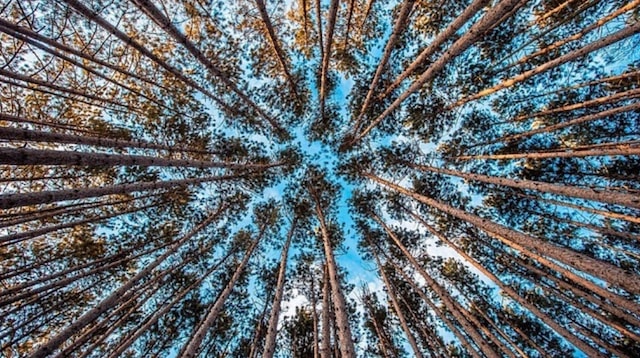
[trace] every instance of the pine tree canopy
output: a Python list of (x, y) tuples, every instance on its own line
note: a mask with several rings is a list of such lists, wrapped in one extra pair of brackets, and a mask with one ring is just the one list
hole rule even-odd
[(640, 357), (640, 0), (0, 0), (0, 357), (237, 357), (241, 358)]

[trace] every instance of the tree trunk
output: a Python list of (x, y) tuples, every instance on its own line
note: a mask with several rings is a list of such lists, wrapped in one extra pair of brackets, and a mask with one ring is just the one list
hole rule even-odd
[(142, 270), (117, 289), (87, 312), (73, 322), (60, 332), (52, 337), (46, 342), (40, 345), (30, 356), (32, 358), (43, 358), (52, 354), (66, 341), (72, 336), (92, 322), (105, 312), (109, 310), (120, 302), (122, 296), (130, 290), (137, 282), (146, 277), (161, 263), (180, 249), (182, 245), (218, 218), (221, 213), (226, 209), (226, 204), (222, 204), (216, 211), (211, 214), (200, 224), (186, 234), (178, 241), (169, 247), (167, 251), (150, 263)]
[(640, 88), (614, 93), (609, 95), (588, 100), (573, 104), (569, 104), (556, 108), (548, 109), (519, 116), (506, 123), (519, 122), (532, 118), (535, 118), (552, 115), (553, 114), (591, 107), (614, 103), (623, 100), (636, 98), (640, 96)]
[(323, 240), (323, 244), (329, 279), (331, 285), (332, 297), (338, 330), (340, 343), (340, 350), (342, 358), (355, 358), (355, 349), (351, 332), (348, 320), (346, 304), (342, 291), (338, 277), (338, 271), (332, 247), (329, 233), (326, 226), (324, 215), (320, 206), (320, 202), (312, 188), (311, 193), (315, 203), (315, 211), (319, 222)]
[(0, 148), (0, 164), (11, 165), (62, 165), (96, 167), (121, 166), (137, 166), (148, 167), (152, 166), (167, 167), (186, 167), (203, 169), (208, 168), (253, 169), (267, 169), (271, 167), (282, 166), (283, 162), (278, 162), (271, 164), (262, 164), (218, 162), (182, 159), (168, 159), (160, 157), (110, 154), (89, 152), (46, 150), (19, 148)]
[[(255, 110), (258, 115), (267, 121), (272, 127), (277, 135), (282, 135), (286, 132), (277, 121), (266, 113), (252, 100), (229, 78), (225, 75), (223, 71), (219, 68), (184, 35), (178, 29), (169, 18), (167, 18), (150, 0), (133, 0), (133, 2), (177, 42), (179, 43), (209, 71), (213, 76), (218, 78), (227, 87), (241, 98), (243, 102)], [(78, 1), (76, 0), (64, 0), (67, 1)]]
[(640, 22), (636, 22), (610, 35), (595, 41), (588, 45), (547, 62), (523, 73), (509, 79), (503, 81), (499, 84), (487, 89), (483, 90), (476, 94), (462, 98), (447, 108), (449, 110), (467, 103), (492, 94), (526, 80), (534, 76), (542, 73), (566, 63), (585, 56), (590, 53), (608, 46), (636, 34), (640, 31)]
[(418, 220), (428, 231), (457, 252), (468, 262), (499, 287), (504, 292), (522, 306), (528, 310), (534, 315), (543, 323), (548, 326), (561, 336), (590, 357), (603, 356), (590, 346), (563, 327), (558, 324), (555, 320), (522, 297), (513, 289), (509, 286), (504, 284), (500, 279), (488, 270), (480, 263), (454, 244), (443, 235), (412, 211), (405, 209), (414, 219)]
[(400, 324), (410, 345), (412, 348), (415, 357), (422, 358), (423, 356), (421, 351), (417, 344), (413, 335), (408, 325), (405, 317), (401, 309), (394, 291), (394, 289), (386, 274), (378, 256), (374, 249), (372, 251), (373, 255), (382, 279), (385, 286), (386, 286), (388, 295), (390, 300), (391, 300), (392, 306), (400, 322)]
[[(481, 358), (480, 353), (474, 348), (469, 340), (461, 332), (468, 334), (468, 332), (465, 332), (447, 317), (446, 313), (441, 310), (441, 308), (436, 306), (431, 300), (417, 285), (414, 281), (414, 278), (409, 277), (398, 265), (387, 257), (387, 262), (391, 263), (395, 271), (400, 274), (403, 278), (429, 307), (431, 308), (442, 321), (456, 337), (464, 349), (474, 358)], [(387, 255), (383, 252), (385, 256)]]
[(170, 89), (162, 85), (141, 76), (135, 73), (101, 60), (95, 57), (58, 42), (22, 26), (17, 25), (0, 18), (0, 31), (10, 34), (17, 33), (45, 44), (56, 48), (110, 69), (123, 75), (127, 78), (134, 78), (167, 91)]
[(491, 184), (541, 192), (549, 193), (588, 200), (596, 201), (640, 209), (640, 198), (634, 195), (614, 192), (600, 191), (567, 185), (561, 185), (548, 183), (544, 182), (496, 177), (471, 173), (466, 173), (455, 170), (448, 169), (416, 164), (407, 162), (405, 163), (408, 167), (424, 171), (455, 176), (469, 180), (473, 180)]
[(464, 11), (447, 26), (447, 28), (440, 32), (422, 52), (418, 56), (393, 82), (383, 93), (378, 96), (379, 100), (385, 98), (394, 90), (409, 76), (417, 70), (427, 59), (433, 55), (436, 51), (444, 42), (452, 37), (460, 28), (489, 3), (489, 0), (475, 0), (466, 7)]
[(454, 58), (462, 53), (480, 38), (487, 30), (496, 25), (496, 21), (503, 18), (505, 14), (509, 13), (514, 9), (523, 5), (528, 0), (502, 0), (475, 24), (461, 37), (437, 60), (405, 91), (366, 128), (362, 131), (349, 142), (351, 146), (360, 140), (365, 136), (377, 125), (394, 111), (412, 94), (419, 90), (424, 84), (432, 79)]
[(322, 309), (322, 346), (320, 352), (321, 358), (331, 358), (331, 347), (330, 321), (329, 317), (331, 308), (330, 305), (330, 296), (331, 292), (327, 265), (326, 262), (323, 271), (323, 286)]
[[(610, 21), (623, 14), (634, 9), (640, 5), (640, 0), (633, 0), (610, 14), (601, 18), (592, 24), (584, 28), (579, 32), (571, 36), (558, 41), (539, 50), (523, 57), (514, 63), (508, 66), (507, 69), (518, 65), (522, 65), (530, 62), (534, 58), (558, 49), (566, 44), (580, 39), (590, 32), (601, 27)], [(544, 20), (544, 17), (540, 18)]]
[(404, 0), (401, 7), (399, 14), (395, 22), (393, 30), (386, 44), (381, 58), (376, 69), (375, 73), (362, 106), (359, 114), (353, 126), (354, 134), (358, 131), (362, 120), (371, 102), (379, 80), (383, 73), (390, 58), (392, 50), (395, 46), (398, 39), (404, 30), (406, 28), (409, 16), (415, 3), (415, 0)]
[(226, 301), (230, 295), (236, 283), (244, 272), (255, 249), (258, 245), (266, 229), (266, 225), (263, 225), (260, 229), (258, 236), (248, 249), (241, 262), (236, 269), (232, 277), (209, 310), (205, 318), (191, 337), (185, 346), (180, 356), (188, 358), (196, 357), (202, 342), (210, 328), (217, 318), (218, 315), (223, 308)]
[[(75, 89), (65, 87), (39, 79), (27, 76), (0, 68), (0, 75), (16, 80), (51, 89), (56, 91), (86, 98), (86, 99), (99, 102), (110, 104), (123, 109), (128, 113), (134, 112), (135, 113), (142, 114), (142, 110), (138, 108), (134, 108), (126, 104), (116, 101), (117, 100), (102, 97)], [(51, 92), (52, 94), (57, 95), (59, 94)]]
[(315, 286), (314, 281), (315, 283), (315, 279), (312, 275), (310, 278), (311, 298), (312, 311), (313, 325), (313, 341), (314, 339), (313, 346), (314, 346), (313, 351), (313, 358), (319, 358), (320, 351), (319, 346), (319, 336), (318, 323), (317, 304)]
[(483, 354), (489, 358), (499, 358), (500, 356), (489, 344), (487, 340), (479, 334), (468, 319), (468, 312), (459, 305), (459, 303), (452, 298), (448, 291), (432, 278), (417, 261), (414, 257), (384, 222), (374, 213), (370, 213), (373, 219), (382, 227), (389, 237), (402, 253), (405, 258), (410, 262), (412, 266), (423, 278), (429, 288), (435, 292), (442, 302), (447, 310), (451, 313), (456, 320), (462, 327), (463, 331), (471, 337), (475, 344), (479, 347)]
[[(289, 69), (289, 62), (285, 57), (285, 55), (276, 34), (268, 14), (264, 0), (255, 0), (259, 12), (263, 23), (267, 31), (269, 40), (272, 46), (286, 79), (290, 86), (292, 93), (299, 102), (300, 100), (295, 81), (292, 76)], [(305, 32), (306, 30), (306, 14), (305, 16)]]
[(501, 142), (511, 142), (540, 133), (549, 133), (560, 129), (601, 119), (618, 114), (633, 111), (640, 109), (640, 102), (636, 102), (627, 105), (613, 108), (596, 113), (578, 117), (567, 121), (535, 129), (528, 131), (505, 136), (502, 137), (483, 144), (481, 145), (486, 145)]
[(41, 204), (47, 204), (62, 201), (90, 198), (116, 194), (122, 195), (135, 192), (171, 188), (194, 184), (243, 178), (249, 176), (246, 174), (231, 175), (196, 178), (155, 182), (141, 182), (129, 184), (122, 184), (110, 186), (78, 189), (70, 189), (54, 191), (47, 191), (28, 193), (6, 194), (0, 195), (0, 209), (8, 209), (18, 207)]
[(544, 255), (589, 274), (600, 278), (608, 283), (622, 288), (631, 293), (637, 294), (640, 290), (640, 278), (630, 272), (605, 262), (600, 261), (566, 248), (557, 246), (548, 242), (540, 240), (531, 236), (511, 229), (507, 227), (445, 204), (428, 197), (414, 193), (402, 187), (368, 173), (363, 173), (364, 176), (386, 187), (411, 198), (471, 224), (519, 251), (525, 251), (528, 255), (540, 262), (544, 262), (558, 272), (570, 274), (579, 283), (596, 292), (607, 292), (609, 297), (618, 297), (615, 303), (623, 303), (625, 307), (634, 307), (631, 312), (640, 312), (634, 303), (623, 299), (601, 288), (588, 280), (580, 278), (569, 270), (565, 269), (545, 258)]
[(280, 309), (284, 288), (287, 261), (290, 243), (296, 228), (296, 219), (294, 218), (282, 251), (280, 261), (280, 265), (276, 287), (276, 291), (271, 310), (271, 314), (268, 327), (263, 354), (263, 358), (272, 358), (275, 352), (277, 329), (280, 313)]
[(96, 216), (79, 220), (72, 221), (51, 226), (47, 226), (42, 228), (28, 231), (24, 231), (8, 234), (9, 235), (0, 236), (0, 248), (28, 240), (50, 233), (87, 224), (92, 224), (101, 222), (112, 218), (145, 210), (160, 205), (156, 203), (151, 204), (140, 207), (136, 207), (125, 210), (112, 213), (101, 216)]
[(320, 115), (321, 113), (320, 121), (324, 121), (324, 113), (327, 88), (327, 79), (333, 41), (333, 36), (335, 28), (336, 17), (339, 3), (339, 0), (331, 0), (330, 4), (327, 28), (327, 34), (322, 59), (322, 63), (320, 78), (319, 96), (320, 102)]
[(160, 150), (165, 150), (171, 152), (184, 152), (215, 155), (217, 153), (204, 150), (194, 149), (178, 145), (173, 146), (169, 145), (155, 144), (139, 140), (135, 140), (113, 139), (104, 137), (104, 135), (98, 136), (75, 135), (71, 134), (49, 132), (9, 127), (0, 127), (0, 138), (15, 141), (24, 141), (47, 142), (63, 143), (87, 145), (112, 148), (136, 148)]
[(221, 99), (192, 80), (183, 75), (179, 70), (169, 65), (164, 61), (145, 48), (139, 43), (118, 29), (78, 0), (64, 0), (66, 3), (88, 19), (94, 22), (103, 28), (129, 46), (133, 47), (141, 54), (167, 71), (186, 84), (204, 94), (211, 99), (227, 113), (237, 114), (238, 112), (232, 107), (228, 105)]
[(208, 276), (219, 268), (234, 252), (231, 249), (223, 258), (210, 268), (209, 268), (205, 274), (199, 277), (196, 281), (179, 292), (168, 304), (164, 304), (149, 317), (144, 324), (137, 328), (135, 332), (127, 335), (125, 340), (119, 344), (117, 348), (110, 354), (108, 358), (116, 358), (121, 357), (124, 352), (145, 332), (169, 312), (173, 306), (174, 306), (190, 292), (203, 282)]
[[(605, 143), (610, 147), (598, 149), (588, 149), (568, 148), (537, 152), (529, 151), (525, 153), (503, 154), (466, 155), (454, 157), (453, 159), (462, 161), (467, 160), (495, 160), (518, 159), (537, 159), (560, 158), (578, 158), (594, 156), (625, 156), (640, 155), (640, 147), (636, 145), (631, 145), (620, 143)], [(601, 145), (593, 145), (596, 146), (603, 146)]]

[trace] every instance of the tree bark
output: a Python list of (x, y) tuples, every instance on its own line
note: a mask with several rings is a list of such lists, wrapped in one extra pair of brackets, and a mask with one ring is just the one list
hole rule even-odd
[(351, 331), (348, 320), (347, 313), (346, 302), (339, 283), (337, 266), (334, 255), (329, 233), (327, 229), (323, 212), (318, 199), (314, 190), (310, 190), (315, 203), (315, 211), (319, 222), (323, 240), (323, 244), (329, 279), (331, 285), (332, 297), (336, 319), (336, 323), (339, 331), (340, 351), (343, 358), (355, 358), (355, 349)]
[(457, 252), (468, 262), (499, 287), (505, 293), (523, 307), (530, 311), (534, 315), (543, 323), (548, 326), (558, 334), (568, 341), (577, 348), (590, 356), (602, 356), (599, 352), (595, 350), (568, 330), (556, 322), (554, 318), (545, 313), (529, 302), (521, 296), (513, 289), (509, 286), (504, 284), (501, 280), (487, 269), (480, 263), (465, 252), (430, 225), (419, 216), (408, 209), (407, 211), (410, 215), (424, 226), (428, 231)]
[[(269, 40), (275, 53), (286, 79), (290, 86), (292, 93), (299, 102), (300, 100), (296, 84), (289, 70), (289, 62), (286, 58), (283, 50), (274, 29), (266, 8), (265, 1), (263, 0), (255, 0), (262, 21), (267, 31)], [(306, 14), (305, 16), (305, 32), (306, 30)]]
[(6, 209), (31, 205), (46, 204), (62, 201), (90, 198), (116, 194), (126, 194), (135, 192), (171, 188), (200, 183), (238, 179), (249, 176), (246, 174), (231, 175), (196, 178), (155, 182), (141, 182), (130, 184), (122, 184), (110, 186), (78, 189), (70, 189), (55, 191), (46, 191), (30, 193), (4, 194), (0, 196), (0, 209)]
[(552, 184), (544, 182), (496, 177), (478, 174), (461, 172), (460, 171), (417, 164), (406, 162), (406, 166), (419, 170), (459, 177), (469, 180), (473, 180), (491, 184), (541, 192), (549, 193), (588, 200), (596, 201), (624, 206), (632, 208), (640, 209), (640, 198), (636, 196), (628, 194), (614, 192), (600, 191), (567, 185)]
[(160, 157), (112, 154), (88, 152), (46, 150), (19, 148), (0, 148), (0, 164), (11, 165), (61, 165), (95, 167), (124, 166), (137, 166), (148, 167), (152, 166), (169, 167), (186, 167), (203, 169), (208, 168), (253, 169), (266, 169), (283, 165), (283, 163), (279, 162), (271, 164), (263, 164), (218, 162), (183, 159), (168, 159)]
[(523, 5), (528, 0), (502, 0), (475, 24), (460, 38), (437, 60), (405, 91), (386, 109), (377, 117), (372, 122), (368, 127), (363, 130), (348, 143), (352, 145), (359, 141), (371, 131), (376, 126), (400, 106), (409, 96), (417, 91), (427, 82), (433, 78), (444, 69), (445, 65), (454, 58), (462, 53), (478, 40), (487, 30), (496, 25), (496, 22), (515, 9)]
[(489, 3), (489, 0), (475, 0), (465, 8), (465, 10), (431, 41), (431, 42), (417, 57), (393, 82), (383, 93), (378, 96), (379, 100), (385, 98), (394, 90), (409, 76), (416, 71), (419, 67), (423, 65), (426, 60), (433, 55), (436, 51), (443, 43), (454, 35), (460, 28)]
[(393, 30), (386, 44), (381, 58), (376, 69), (374, 76), (369, 86), (369, 88), (359, 114), (353, 126), (353, 131), (357, 134), (361, 122), (372, 100), (378, 82), (383, 73), (390, 58), (393, 49), (398, 39), (404, 30), (406, 28), (409, 16), (415, 4), (415, 0), (404, 0), (401, 6), (400, 12), (395, 22)]
[[(270, 116), (252, 100), (219, 68), (183, 34), (182, 34), (169, 18), (167, 18), (150, 0), (133, 0), (133, 2), (166, 32), (186, 49), (194, 57), (215, 77), (219, 78), (224, 85), (239, 96), (241, 100), (256, 111), (256, 113), (270, 124), (274, 130), (276, 134), (281, 135), (286, 132), (275, 119)], [(67, 1), (78, 1), (76, 0), (64, 0)]]
[(296, 219), (294, 218), (282, 251), (280, 261), (280, 265), (277, 282), (275, 295), (272, 306), (271, 311), (265, 344), (263, 352), (263, 358), (272, 358), (275, 352), (276, 344), (277, 329), (280, 313), (280, 308), (283, 295), (286, 271), (287, 260), (288, 256), (289, 248), (296, 226)]
[(487, 89), (481, 91), (476, 94), (462, 98), (448, 107), (449, 110), (467, 103), (492, 94), (526, 80), (534, 76), (542, 73), (566, 63), (585, 56), (590, 53), (608, 46), (640, 32), (640, 22), (636, 22), (610, 35), (595, 41), (588, 45), (547, 62), (523, 73), (509, 79), (503, 81), (499, 84)]
[(226, 204), (222, 204), (216, 211), (211, 214), (200, 224), (186, 234), (178, 241), (169, 247), (166, 252), (150, 263), (142, 270), (88, 311), (60, 332), (38, 347), (30, 356), (32, 358), (43, 358), (50, 355), (72, 336), (92, 322), (105, 312), (109, 310), (120, 302), (121, 297), (131, 289), (132, 289), (137, 282), (151, 274), (152, 271), (165, 260), (179, 250), (185, 242), (189, 240), (219, 217), (219, 216), (226, 208)]
[(468, 319), (468, 312), (465, 313), (466, 310), (460, 307), (459, 303), (452, 298), (448, 291), (432, 278), (417, 261), (414, 257), (385, 223), (374, 213), (370, 213), (372, 218), (381, 226), (395, 245), (401, 251), (403, 255), (411, 264), (416, 271), (423, 277), (429, 288), (435, 292), (442, 302), (447, 310), (451, 313), (456, 320), (462, 327), (463, 331), (471, 337), (475, 344), (479, 347), (483, 354), (489, 358), (499, 358), (500, 356), (488, 343), (486, 339), (479, 334)]
[(94, 22), (103, 28), (129, 46), (137, 50), (138, 52), (169, 72), (188, 85), (204, 94), (211, 99), (227, 113), (238, 113), (235, 109), (227, 104), (221, 99), (192, 80), (183, 75), (181, 71), (171, 66), (147, 49), (135, 40), (119, 30), (98, 14), (87, 7), (78, 0), (64, 0), (66, 3), (88, 19)]
[(230, 280), (226, 285), (224, 289), (208, 311), (206, 316), (197, 329), (190, 338), (180, 356), (182, 357), (191, 358), (197, 356), (200, 346), (208, 331), (217, 318), (227, 299), (230, 295), (236, 283), (244, 272), (255, 249), (258, 245), (266, 229), (266, 225), (263, 225), (260, 229), (258, 236), (251, 245), (244, 256), (240, 264), (239, 264)]
[[(0, 129), (0, 138), (8, 140), (63, 143), (89, 145), (112, 148), (135, 148), (159, 150), (165, 150), (171, 152), (186, 152), (202, 154), (209, 154), (213, 155), (218, 154), (204, 150), (194, 149), (178, 145), (173, 146), (169, 145), (155, 144), (139, 140), (135, 140), (113, 139), (102, 136), (85, 136), (62, 133), (49, 132), (1, 126)], [(0, 120), (5, 118), (0, 114)]]
[[(608, 263), (600, 261), (566, 248), (558, 246), (531, 236), (511, 229), (507, 227), (445, 204), (431, 198), (417, 194), (407, 189), (368, 173), (362, 173), (365, 177), (399, 193), (410, 197), (416, 200), (473, 225), (520, 251), (524, 251), (538, 259), (553, 265), (554, 269), (562, 273), (567, 272), (578, 280), (578, 276), (569, 270), (563, 269), (558, 264), (552, 264), (545, 256), (558, 261), (603, 280), (609, 284), (617, 286), (635, 294), (640, 293), (640, 277), (630, 272)], [(578, 282), (595, 291), (599, 287), (586, 279), (579, 279)], [(618, 297), (617, 302), (625, 303), (625, 307), (633, 307), (638, 305)], [(636, 306), (633, 312), (639, 312)], [(600, 287), (599, 292), (606, 291)], [(609, 297), (616, 296), (609, 293)]]
[(373, 249), (372, 251), (373, 255), (382, 279), (384, 284), (387, 288), (387, 292), (392, 304), (392, 306), (400, 322), (400, 324), (411, 347), (413, 351), (415, 357), (422, 358), (423, 356), (421, 351), (417, 344), (413, 335), (408, 325), (405, 317), (401, 309), (394, 291), (394, 289), (385, 272), (377, 253)]

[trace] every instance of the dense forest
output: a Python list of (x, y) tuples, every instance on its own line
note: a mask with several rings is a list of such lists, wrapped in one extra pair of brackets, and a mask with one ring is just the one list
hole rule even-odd
[(0, 357), (288, 357), (311, 358), (386, 357), (639, 357), (640, 345), (640, 0), (0, 0)]

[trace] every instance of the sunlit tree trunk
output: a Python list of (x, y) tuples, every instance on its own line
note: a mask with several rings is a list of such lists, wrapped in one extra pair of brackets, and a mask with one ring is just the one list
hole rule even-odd
[(456, 18), (430, 42), (429, 46), (422, 50), (415, 60), (409, 65), (405, 69), (401, 74), (396, 77), (392, 84), (379, 95), (379, 98), (385, 98), (394, 90), (409, 76), (417, 70), (427, 59), (433, 55), (436, 51), (444, 42), (452, 37), (458, 29), (459, 29), (488, 4), (490, 0), (475, 0), (470, 4), (469, 4), (461, 14)]
[(416, 92), (426, 83), (432, 79), (442, 71), (446, 64), (462, 53), (474, 43), (489, 29), (497, 24), (500, 19), (503, 19), (504, 15), (510, 13), (516, 8), (524, 4), (527, 0), (502, 0), (490, 10), (461, 37), (437, 60), (406, 90), (386, 109), (370, 123), (370, 125), (355, 136), (349, 144), (353, 145), (365, 136), (383, 120), (393, 112), (412, 94)]
[(405, 163), (408, 167), (424, 171), (449, 175), (471, 180), (492, 184), (535, 191), (556, 194), (571, 197), (584, 199), (625, 206), (632, 208), (640, 208), (640, 198), (634, 195), (615, 192), (599, 191), (568, 185), (561, 185), (523, 179), (512, 179), (501, 177), (496, 177), (478, 174), (461, 172), (460, 171), (424, 165), (420, 165), (412, 163)]
[(530, 78), (566, 63), (575, 60), (595, 51), (603, 48), (620, 41), (633, 35), (640, 31), (640, 23), (636, 22), (612, 34), (591, 43), (581, 48), (554, 59), (502, 82), (490, 88), (481, 91), (476, 94), (462, 98), (450, 106), (449, 109), (454, 108), (505, 89)]
[(415, 357), (422, 358), (423, 356), (421, 351), (417, 344), (413, 335), (408, 325), (405, 317), (399, 305), (394, 289), (389, 280), (386, 274), (378, 256), (374, 249), (373, 251), (373, 255), (382, 279), (385, 286), (386, 286), (388, 295), (391, 301), (394, 310), (400, 322), (401, 326), (410, 345), (413, 351)]
[(345, 299), (341, 289), (338, 277), (338, 270), (333, 251), (330, 235), (326, 226), (324, 215), (318, 197), (313, 189), (311, 194), (315, 202), (315, 210), (320, 226), (323, 242), (325, 257), (327, 264), (328, 277), (331, 285), (332, 299), (340, 343), (340, 351), (343, 358), (355, 357), (355, 349), (347, 315), (347, 311)]
[(287, 261), (290, 243), (296, 228), (296, 219), (294, 218), (286, 240), (282, 250), (280, 261), (280, 265), (276, 287), (276, 291), (271, 310), (271, 315), (269, 321), (267, 335), (265, 339), (265, 344), (263, 352), (263, 358), (272, 358), (275, 352), (276, 344), (277, 327), (280, 314), (280, 309), (284, 288)]
[(369, 86), (369, 88), (358, 116), (353, 126), (355, 132), (357, 131), (364, 116), (371, 102), (379, 80), (383, 73), (390, 58), (393, 49), (399, 37), (406, 27), (410, 13), (415, 3), (415, 0), (404, 0), (402, 4), (392, 32), (386, 44), (380, 60), (378, 64), (373, 78)]
[[(289, 63), (281, 46), (272, 24), (271, 20), (267, 11), (264, 0), (255, 0), (262, 21), (267, 31), (269, 40), (273, 48), (286, 79), (290, 86), (293, 95), (299, 100), (299, 98), (296, 83), (290, 72)], [(305, 14), (305, 35), (306, 33), (306, 12)]]
[(601, 354), (583, 341), (577, 337), (568, 330), (557, 323), (554, 318), (546, 314), (521, 296), (513, 289), (509, 286), (504, 284), (501, 280), (487, 269), (480, 263), (465, 252), (430, 225), (425, 222), (421, 217), (410, 211), (408, 211), (411, 216), (417, 220), (432, 234), (453, 249), (464, 258), (467, 262), (471, 264), (500, 288), (506, 294), (532, 313), (539, 319), (572, 344), (579, 349), (590, 356), (601, 356)]
[(258, 245), (266, 229), (266, 225), (264, 225), (260, 228), (260, 232), (256, 238), (248, 249), (239, 265), (238, 265), (231, 278), (216, 300), (208, 311), (206, 316), (192, 335), (181, 353), (181, 356), (189, 358), (197, 356), (198, 352), (203, 341), (210, 328), (218, 317), (218, 315), (223, 308), (227, 299), (230, 295), (236, 283), (244, 272), (255, 249)]
[(403, 255), (416, 271), (420, 274), (427, 284), (428, 287), (436, 293), (446, 308), (461, 326), (464, 332), (469, 335), (485, 356), (497, 358), (501, 356), (489, 345), (487, 340), (479, 334), (468, 319), (468, 312), (460, 306), (442, 286), (431, 277), (417, 261), (414, 257), (384, 222), (376, 215), (371, 212), (371, 217), (381, 226), (395, 245), (401, 251)]
[(73, 322), (60, 332), (52, 337), (37, 348), (29, 357), (33, 358), (45, 357), (51, 354), (72, 336), (92, 322), (105, 312), (120, 303), (121, 297), (131, 289), (143, 278), (147, 277), (156, 267), (180, 249), (182, 245), (217, 219), (222, 212), (226, 209), (226, 205), (222, 205), (216, 211), (212, 213), (200, 224), (186, 234), (180, 240), (169, 247), (166, 252), (147, 265), (138, 273), (87, 312)]
[(80, 189), (71, 189), (55, 191), (46, 191), (29, 193), (7, 194), (0, 195), (0, 209), (5, 209), (24, 206), (42, 204), (47, 204), (62, 201), (89, 198), (115, 194), (122, 195), (134, 192), (171, 188), (201, 183), (237, 179), (248, 176), (247, 175), (239, 175), (215, 176), (176, 180), (153, 182), (141, 182), (130, 184), (122, 184), (110, 186)]
[[(270, 116), (261, 108), (229, 78), (225, 75), (223, 71), (207, 58), (204, 53), (197, 48), (194, 43), (189, 40), (185, 35), (181, 33), (171, 20), (165, 16), (161, 10), (156, 7), (153, 3), (147, 0), (133, 0), (135, 4), (141, 8), (145, 13), (175, 40), (179, 43), (209, 71), (214, 76), (220, 79), (222, 83), (241, 98), (246, 104), (252, 108), (265, 120), (269, 123), (277, 134), (283, 134), (286, 132), (275, 119)], [(78, 1), (76, 0), (64, 0), (67, 1)]]
[[(546, 262), (545, 264), (560, 272), (569, 274), (581, 284), (595, 292), (607, 292), (588, 280), (580, 278), (575, 274), (554, 264), (543, 256), (548, 257), (600, 278), (612, 285), (618, 286), (632, 293), (638, 293), (640, 289), (640, 278), (630, 272), (605, 262), (597, 260), (569, 249), (552, 244), (494, 222), (469, 213), (463, 210), (455, 208), (426, 196), (420, 195), (400, 186), (368, 173), (363, 173), (364, 176), (386, 187), (469, 223), (497, 238), (501, 241), (518, 250), (523, 250), (540, 262)], [(632, 312), (638, 312), (637, 305), (608, 292), (607, 297), (617, 297), (616, 303), (629, 307), (635, 307)]]

